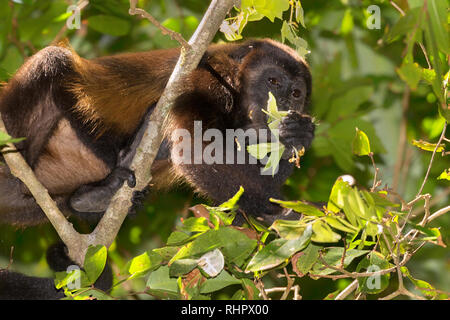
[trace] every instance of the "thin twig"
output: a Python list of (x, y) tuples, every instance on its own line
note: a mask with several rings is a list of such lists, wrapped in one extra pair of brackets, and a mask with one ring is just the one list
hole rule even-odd
[(160, 23), (159, 21), (146, 11), (140, 8), (136, 8), (136, 7), (138, 0), (130, 0), (130, 5), (129, 14), (132, 15), (139, 15), (143, 18), (145, 18), (148, 20), (159, 29), (160, 29), (162, 34), (167, 35), (172, 39), (177, 41), (180, 45), (186, 49), (189, 49), (190, 47), (189, 43), (182, 37), (179, 33), (167, 28)]
[(379, 170), (379, 168), (377, 168), (375, 163), (374, 158), (373, 152), (370, 152), (368, 155), (370, 158), (372, 162), (372, 164), (374, 168), (374, 176), (373, 183), (372, 187), (370, 191), (373, 192), (375, 191), (377, 187), (381, 184), (381, 181), (378, 181), (377, 178)]
[(405, 12), (393, 1), (391, 0), (390, 2), (393, 7), (403, 16), (405, 16)]
[[(33, 171), (13, 144), (9, 143), (2, 150), (3, 157), (9, 168), (12, 175), (16, 177), (24, 183), (40, 207), (52, 224), (63, 242), (65, 243), (69, 250), (69, 256), (77, 263), (83, 261), (85, 252), (80, 249), (86, 246), (87, 251), (87, 236), (79, 234), (67, 220), (60, 210), (55, 202), (50, 196), (47, 190), (36, 177)], [(6, 128), (0, 114), (0, 131), (7, 133)], [(83, 252), (81, 258), (80, 250)]]
[(450, 206), (447, 206), (435, 212), (427, 218), (426, 223), (428, 223), (437, 218), (448, 212), (450, 212)]
[(336, 296), (335, 300), (343, 300), (350, 294), (358, 288), (358, 280), (355, 280), (352, 282), (343, 290)]
[(436, 147), (434, 148), (426, 174), (422, 184), (416, 196), (418, 196), (421, 194), (426, 183), (434, 160), (435, 155), (437, 152), (437, 150), (441, 144), (443, 139), (445, 136), (445, 134), (447, 126), (447, 122), (445, 122), (441, 135), (437, 143), (436, 142)]
[(293, 285), (295, 280), (290, 277), (286, 269), (287, 268), (283, 268), (287, 281), (287, 285), (283, 294), (280, 300), (286, 300), (288, 295), (291, 290), (292, 286)]

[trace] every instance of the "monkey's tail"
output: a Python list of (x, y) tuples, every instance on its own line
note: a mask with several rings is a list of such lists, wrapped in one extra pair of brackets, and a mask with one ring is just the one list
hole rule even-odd
[[(0, 300), (53, 300), (60, 299), (65, 297), (64, 293), (62, 289), (56, 289), (53, 278), (47, 278), (31, 277), (4, 269), (0, 269)], [(75, 264), (68, 256), (66, 252), (66, 248), (63, 243), (59, 243), (50, 247), (47, 252), (47, 260), (50, 267), (57, 272), (66, 271), (68, 267)], [(94, 286), (99, 289), (105, 291), (109, 290), (112, 285), (112, 272), (109, 266), (107, 265)]]

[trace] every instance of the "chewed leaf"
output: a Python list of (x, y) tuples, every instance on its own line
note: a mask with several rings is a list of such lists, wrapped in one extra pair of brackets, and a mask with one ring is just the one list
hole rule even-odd
[[(418, 147), (423, 150), (428, 151), (432, 151), (432, 152), (436, 149), (436, 152), (440, 152), (444, 151), (444, 144), (440, 144), (438, 147), (437, 144), (430, 143), (422, 140), (412, 140), (412, 144)], [(436, 145), (437, 146), (437, 150), (436, 147)]]
[(237, 205), (237, 203), (244, 192), (244, 189), (241, 185), (240, 187), (236, 194), (231, 198), (225, 202), (220, 205), (219, 208), (222, 208), (230, 210), (235, 209)]
[(273, 94), (269, 91), (269, 97), (267, 103), (267, 110), (262, 109), (263, 112), (269, 115), (269, 119), (268, 122), (270, 126), (270, 123), (276, 120), (280, 120), (280, 119), (288, 114), (288, 112), (286, 111), (279, 111), (278, 108), (277, 104), (276, 99)]
[(285, 148), (280, 142), (277, 150), (272, 150), (272, 151), (267, 162), (265, 168), (264, 166), (264, 170), (272, 170), (272, 176), (277, 172), (279, 163), (284, 152)]
[(261, 144), (256, 144), (247, 146), (247, 150), (250, 154), (251, 155), (257, 159), (262, 159), (267, 156), (268, 153), (271, 152), (273, 145), (273, 143), (259, 143)]
[(225, 262), (224, 257), (220, 250), (219, 249), (215, 249), (215, 250), (209, 252), (205, 254), (197, 260), (199, 265), (201, 269), (211, 277), (215, 277), (223, 270)]

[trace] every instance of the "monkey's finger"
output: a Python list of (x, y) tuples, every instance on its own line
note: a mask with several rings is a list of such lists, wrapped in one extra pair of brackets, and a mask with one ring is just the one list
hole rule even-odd
[(127, 183), (130, 188), (134, 188), (136, 185), (136, 178), (134, 172), (130, 170), (130, 174), (129, 174), (127, 179)]

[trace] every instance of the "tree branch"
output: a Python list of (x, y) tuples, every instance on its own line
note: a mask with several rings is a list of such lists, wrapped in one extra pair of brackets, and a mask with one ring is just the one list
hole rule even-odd
[[(165, 121), (178, 96), (183, 92), (185, 84), (184, 80), (197, 66), (220, 26), (227, 13), (237, 4), (237, 0), (213, 0), (194, 34), (188, 43), (190, 47), (182, 47), (179, 59), (165, 89), (156, 106), (155, 111), (151, 114), (146, 131), (137, 149), (136, 154), (132, 162), (131, 169), (134, 170), (137, 182), (136, 189), (141, 190), (145, 188), (151, 181), (151, 167), (159, 149), (162, 139), (162, 130)], [(114, 196), (106, 212), (94, 231), (90, 236), (90, 240), (91, 244), (102, 244), (109, 247), (114, 240), (126, 215), (131, 205), (132, 191), (134, 191), (125, 184)]]
[[(156, 107), (150, 118), (146, 132), (140, 142), (131, 166), (135, 173), (137, 181), (136, 189), (142, 190), (151, 182), (151, 167), (159, 149), (162, 139), (162, 127), (170, 109), (174, 104), (176, 99), (184, 88), (184, 80), (197, 66), (207, 48), (213, 39), (227, 13), (237, 4), (239, 0), (213, 0), (198, 27), (187, 46), (182, 46), (181, 52), (178, 62)], [(62, 240), (68, 248), (70, 258), (81, 266), (84, 262), (84, 257), (89, 245), (104, 245), (108, 247), (112, 244), (131, 206), (132, 190), (126, 184), (116, 193), (104, 215), (93, 232), (87, 235), (79, 234), (66, 219), (50, 196), (47, 190), (36, 178), (33, 172), (21, 155), (11, 143), (4, 157), (13, 175), (20, 179), (28, 188), (48, 218)], [(0, 114), (0, 130), (6, 130)], [(134, 7), (135, 12), (142, 13)], [(136, 1), (130, 1), (132, 6)]]
[[(85, 236), (80, 234), (73, 228), (72, 224), (68, 222), (55, 203), (44, 186), (38, 181), (31, 168), (18, 151), (13, 144), (9, 143), (6, 147), (2, 148), (2, 154), (10, 170), (12, 175), (21, 180), (27, 187), (40, 207), (44, 212), (54, 227), (63, 242), (74, 252), (85, 246), (87, 242)], [(4, 123), (0, 114), (0, 130), (7, 133)]]
[(181, 46), (186, 47), (184, 48), (189, 48), (189, 44), (179, 33), (165, 27), (156, 19), (150, 14), (144, 10), (136, 7), (138, 0), (130, 0), (130, 5), (129, 14), (132, 15), (139, 15), (143, 18), (147, 19), (158, 28), (160, 29), (163, 35), (168, 35), (170, 38), (179, 42)]

